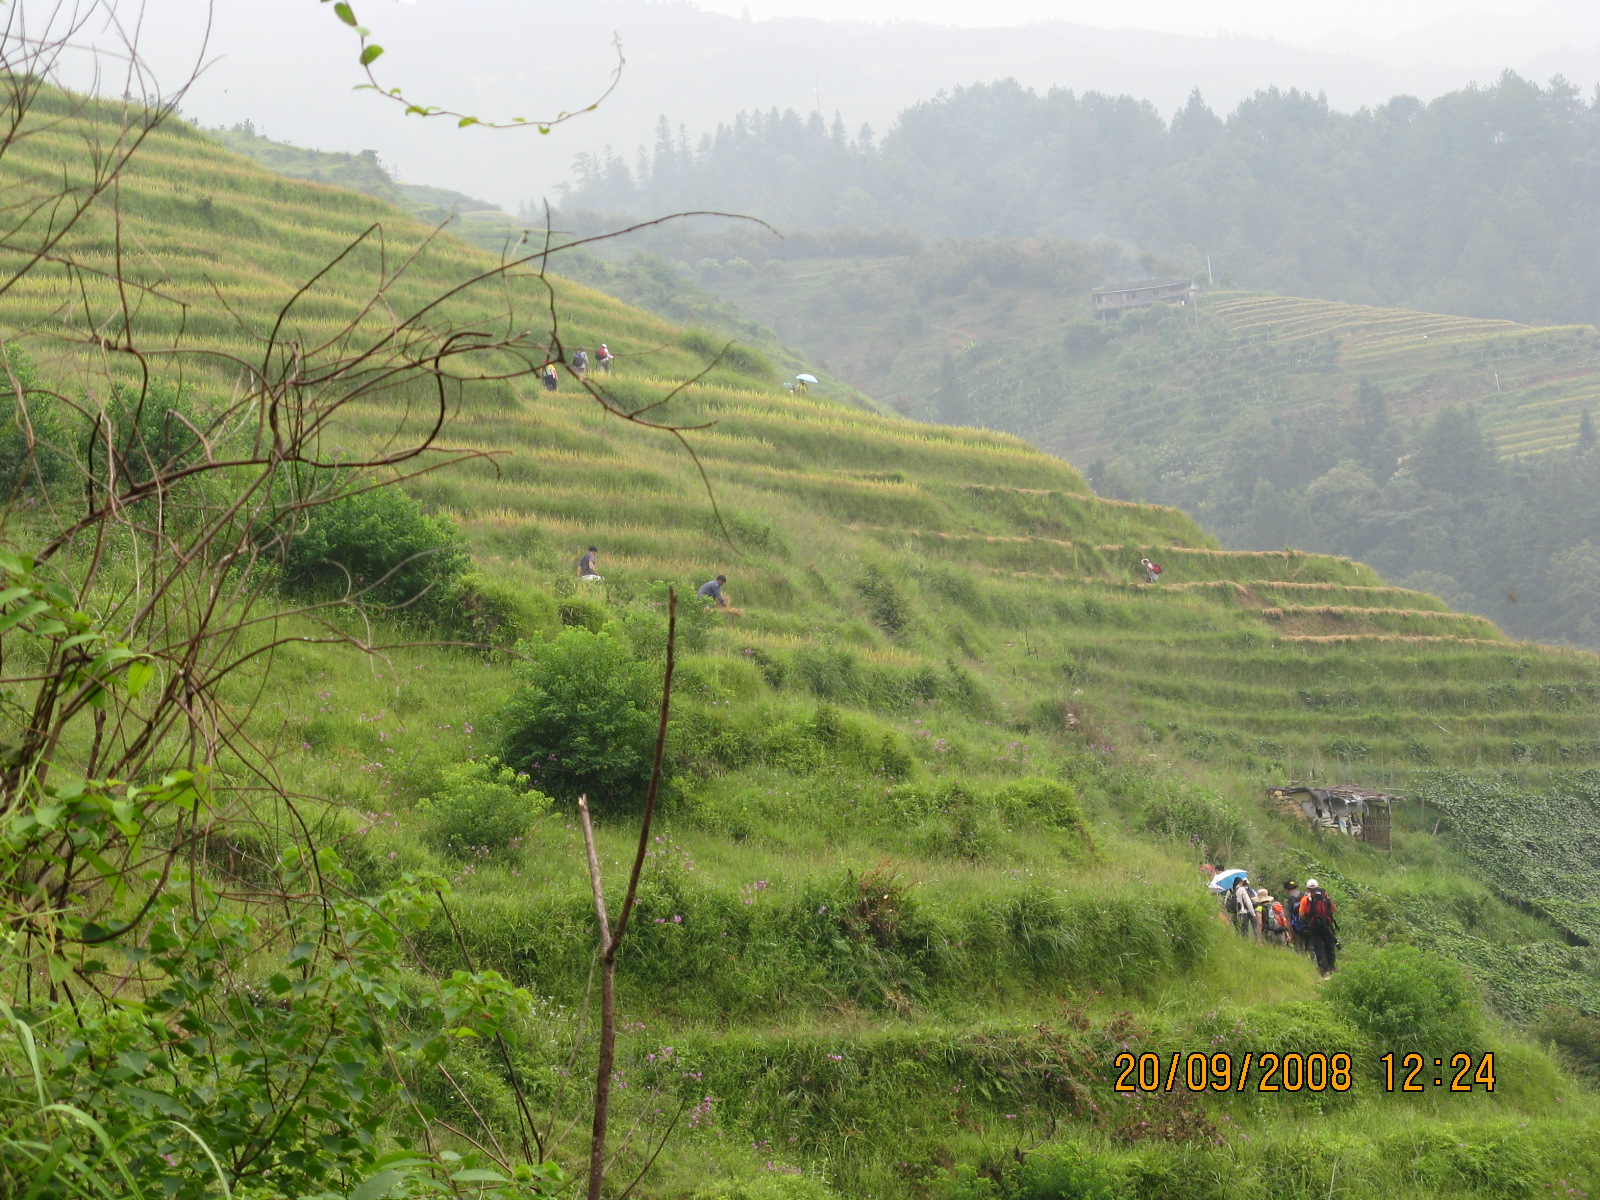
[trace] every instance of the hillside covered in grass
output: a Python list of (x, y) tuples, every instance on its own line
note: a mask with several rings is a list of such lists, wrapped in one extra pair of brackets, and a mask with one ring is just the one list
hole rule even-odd
[[(242, 738), (207, 750), (225, 805), (155, 822), (151, 841), (187, 849), (150, 922), (115, 895), (104, 957), (171, 972), (168, 985), (119, 993), (82, 1054), (57, 985), (106, 975), (101, 959), (46, 950), (48, 990), (24, 958), (8, 961), (8, 1002), (59, 1056), (54, 1074), (35, 1074), (14, 1021), (3, 1052), (15, 1161), (39, 1090), (103, 1119), (149, 1118), (116, 1152), (146, 1174), (114, 1194), (206, 1195), (209, 1160), (170, 1128), (179, 1119), (217, 1143), (251, 1115), (230, 1098), (259, 1079), (323, 989), (357, 973), (363, 985), (315, 1026), (328, 1045), (353, 1021), (369, 1036), (289, 1109), (286, 1138), (225, 1157), (239, 1195), (394, 1195), (408, 1153), (464, 1166), (446, 1179), (458, 1196), (491, 1186), (483, 1163), (583, 1163), (594, 1043), (594, 920), (576, 797), (598, 810), (598, 865), (614, 892), (625, 878), (664, 665), (667, 588), (677, 589), (679, 632), (662, 804), (619, 974), (616, 1142), (623, 1166), (650, 1169), (634, 1194), (700, 1200), (1024, 1197), (1528, 1196), (1600, 1182), (1593, 1093), (1600, 983), (1589, 895), (1600, 878), (1561, 850), (1593, 805), (1600, 658), (1526, 643), (1347, 559), (1290, 550), (1228, 551), (1175, 508), (1096, 497), (1073, 467), (1006, 434), (920, 423), (782, 389), (769, 362), (553, 278), (561, 347), (609, 343), (620, 359), (597, 393), (493, 376), (495, 364), (552, 347), (537, 323), (444, 387), (451, 465), (310, 516), (300, 544), (258, 578), (288, 605), (360, 551), (379, 565), (395, 530), (422, 531), (445, 603), (347, 605), (239, 633), (274, 645), (216, 685), (271, 769), (250, 774)], [(74, 284), (45, 264), (0, 299), (0, 319), (42, 384), (69, 392), (85, 308), (127, 342), (197, 352), (170, 409), (202, 429), (295, 291), (367, 229), (382, 226), (290, 309), (290, 384), (402, 324), (393, 318), (498, 261), (365, 197), (280, 178), (176, 123), (152, 134), (122, 180), (120, 227), (94, 209), (61, 247), (85, 259), (130, 244), (149, 301), (131, 314), (105, 283)], [(1200, 884), (1203, 861), (1247, 865), (1260, 883), (1319, 875), (1340, 902), (1346, 967), (1324, 984), (1307, 958), (1233, 936)], [(1118, 1053), (1222, 1055), (1350, 1054), (1349, 1087), (1116, 1091)], [(1392, 852), (1305, 828), (1263, 803), (1265, 785), (1310, 776), (1407, 787), (1443, 798), (1399, 809)], [(184, 958), (183, 946), (244, 928), (262, 879), (279, 871), (355, 921), (314, 975), (283, 889), (255, 937), (224, 942), (219, 965)], [(433, 419), (413, 386), (375, 387), (353, 377), (327, 441), (349, 462)], [(1380, 1054), (1496, 1054), (1494, 1092), (1387, 1094)], [(113, 107), (65, 118), (0, 159), (18, 187), (81, 170), (84, 125), (118, 120)], [(523, 272), (440, 305), (440, 319), (488, 326), (509, 295), (548, 301), (545, 279)], [(146, 535), (120, 532), (84, 611), (122, 613)], [(76, 492), (49, 489), (5, 526), (7, 550), (34, 553), (52, 505), (75, 517)], [(89, 774), (102, 742), (91, 714), (62, 736), (57, 773)], [(1498, 797), (1523, 823), (1499, 845), (1479, 836)], [(7, 598), (15, 637), (65, 637), (19, 613), (31, 592)], [(217, 897), (208, 921), (185, 925), (175, 904), (206, 887)], [(207, 1049), (234, 1027), (269, 1031), (227, 1059)], [(693, 589), (725, 573), (731, 609), (703, 606)], [(375, 1114), (371, 1127), (344, 1129), (332, 1094)], [(575, 559), (592, 543), (603, 581), (579, 581)], [(537, 1153), (515, 1140), (527, 1111), (545, 1132)], [(87, 551), (59, 570), (69, 585), (101, 560)], [(620, 416), (643, 406), (682, 438)], [(314, 838), (323, 884), (303, 868), (303, 838)], [(422, 1037), (436, 1009), (447, 1016), (445, 1042)], [(571, 1194), (524, 1176), (519, 1194)], [(1142, 581), (1141, 556), (1164, 565), (1159, 585)], [(83, 413), (55, 412), (72, 445)], [(493, 1004), (511, 1014), (478, 1036)]]
[[(1224, 290), (1205, 293), (1197, 313), (1162, 307), (1108, 323), (1092, 319), (1087, 293), (1100, 283), (1160, 270), (1159, 263), (1127, 263), (1119, 250), (1060, 241), (983, 240), (923, 246), (911, 239), (844, 233), (800, 234), (781, 242), (735, 231), (696, 229), (671, 248), (652, 242), (694, 286), (712, 289), (748, 320), (764, 323), (838, 376), (910, 416), (1005, 429), (1072, 460), (1102, 494), (1172, 504), (1194, 515), (1227, 546), (1263, 549), (1302, 545), (1371, 562), (1387, 576), (1488, 616), (1514, 633), (1592, 647), (1600, 644), (1587, 600), (1600, 570), (1594, 423), (1600, 349), (1593, 326), (1545, 327)], [(708, 325), (739, 328), (708, 312)]]

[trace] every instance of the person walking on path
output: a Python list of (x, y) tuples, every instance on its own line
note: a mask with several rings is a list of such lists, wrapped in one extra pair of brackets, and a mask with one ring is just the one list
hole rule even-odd
[(723, 595), (722, 587), (726, 582), (726, 577), (719, 574), (716, 578), (701, 585), (697, 590), (697, 596), (715, 600), (718, 606), (724, 608), (728, 607), (728, 599)]
[(1337, 934), (1336, 905), (1315, 879), (1308, 879), (1305, 893), (1300, 900), (1299, 909), (1306, 939), (1323, 978), (1330, 976), (1335, 969), (1336, 952), (1338, 948)]
[(578, 569), (580, 579), (590, 582), (600, 582), (604, 579), (597, 573), (597, 547), (590, 545), (580, 559)]
[(597, 352), (596, 361), (597, 369), (602, 373), (609, 374), (615, 357), (609, 350), (607, 344), (601, 343)]
[(586, 377), (589, 363), (588, 355), (585, 349), (579, 348), (574, 352), (571, 362), (573, 372), (580, 378)]
[(1259, 929), (1252, 889), (1246, 876), (1241, 875), (1235, 880), (1228, 902), (1228, 910), (1239, 933), (1243, 936), (1259, 940)]
[(547, 361), (539, 372), (539, 376), (546, 390), (550, 392), (556, 391), (558, 387), (558, 375), (554, 363)]
[(1305, 952), (1308, 947), (1300, 928), (1298, 910), (1300, 901), (1304, 893), (1296, 881), (1291, 879), (1284, 882), (1282, 902), (1290, 923), (1291, 938), (1290, 942), (1297, 951)]
[(1141, 566), (1145, 571), (1148, 582), (1153, 584), (1159, 582), (1159, 577), (1162, 572), (1162, 568), (1158, 565), (1154, 563), (1147, 557), (1142, 557), (1140, 561)]

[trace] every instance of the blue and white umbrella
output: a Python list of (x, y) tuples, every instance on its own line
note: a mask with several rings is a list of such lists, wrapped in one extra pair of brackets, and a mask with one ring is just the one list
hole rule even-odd
[(1226, 890), (1234, 885), (1239, 878), (1248, 876), (1248, 871), (1244, 869), (1232, 869), (1218, 874), (1212, 879), (1208, 886), (1211, 890), (1220, 892)]

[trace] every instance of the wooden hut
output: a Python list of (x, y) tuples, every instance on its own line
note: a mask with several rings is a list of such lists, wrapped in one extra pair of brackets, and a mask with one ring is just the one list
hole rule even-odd
[(1290, 784), (1268, 788), (1268, 800), (1281, 810), (1299, 817), (1315, 828), (1330, 830), (1355, 837), (1386, 851), (1391, 848), (1392, 804), (1404, 799), (1401, 795), (1347, 785), (1324, 787)]

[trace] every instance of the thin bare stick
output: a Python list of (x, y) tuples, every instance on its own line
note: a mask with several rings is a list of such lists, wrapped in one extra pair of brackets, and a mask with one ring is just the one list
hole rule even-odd
[(661, 776), (666, 733), (670, 717), (671, 685), (675, 665), (676, 589), (669, 589), (667, 655), (655, 751), (636, 853), (624, 901), (615, 930), (609, 924), (594, 833), (586, 795), (579, 798), (578, 804), (600, 932), (601, 956), (601, 1022), (587, 1190), (588, 1200), (600, 1200), (606, 1168), (606, 1143), (615, 1052), (616, 1019), (615, 1008), (615, 969), (617, 953), (636, 899), (638, 885), (647, 851)]

